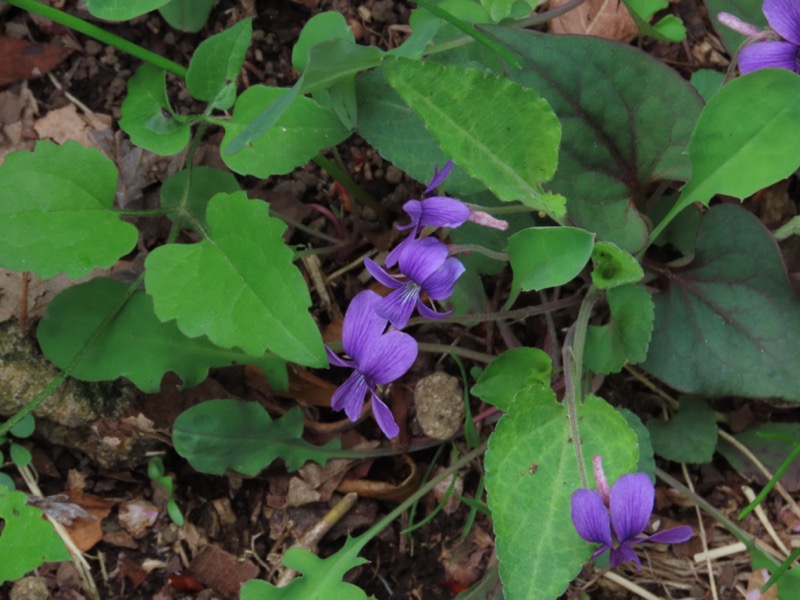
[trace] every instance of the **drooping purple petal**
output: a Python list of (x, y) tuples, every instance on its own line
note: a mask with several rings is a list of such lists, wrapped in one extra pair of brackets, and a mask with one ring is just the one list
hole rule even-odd
[(400, 282), (394, 277), (388, 273), (374, 261), (369, 258), (365, 258), (364, 264), (370, 274), (380, 283), (387, 287), (394, 289), (401, 287), (402, 283)]
[(610, 500), (610, 507), (611, 521), (617, 537), (621, 544), (643, 532), (649, 521), (653, 508), (655, 496), (655, 489), (648, 476), (644, 473), (634, 473), (621, 476), (614, 484), (611, 489)]
[(377, 395), (373, 394), (372, 397), (372, 408), (373, 414), (380, 428), (387, 438), (391, 439), (395, 437), (399, 434), (399, 426), (397, 425), (389, 408), (379, 399)]
[(412, 224), (418, 227), (430, 226), (456, 228), (468, 220), (470, 216), (470, 209), (460, 200), (444, 196), (436, 196), (421, 200), (410, 200), (403, 205), (403, 209), (411, 218)]
[(571, 516), (575, 529), (582, 538), (590, 542), (600, 543), (607, 547), (612, 547), (612, 540), (609, 517), (601, 498), (597, 492), (586, 489), (578, 489), (571, 495)]
[[(384, 261), (385, 265), (390, 268), (394, 267), (399, 261), (400, 257), (410, 243), (416, 239), (417, 231), (416, 226), (409, 234), (406, 238), (405, 238), (392, 250), (389, 253)], [(412, 224), (411, 227), (414, 227)]]
[(641, 571), (641, 564), (639, 559), (630, 545), (626, 541), (617, 548), (612, 548), (610, 555), (610, 564), (611, 568), (615, 568), (619, 565), (625, 562), (634, 562), (637, 566), (637, 570)]
[(689, 526), (681, 526), (679, 527), (671, 528), (666, 530), (660, 531), (646, 538), (640, 540), (636, 540), (636, 542), (650, 542), (668, 544), (682, 543), (689, 540), (693, 534), (693, 529)]
[(376, 306), (376, 311), (398, 329), (402, 329), (406, 327), (420, 296), (421, 290), (420, 286), (414, 283), (409, 281), (383, 298)]
[(783, 38), (791, 42), (796, 45), (800, 45), (800, 4), (795, 0), (765, 0), (763, 4), (763, 11), (771, 28)]
[(358, 420), (369, 387), (363, 375), (358, 371), (354, 371), (350, 376), (334, 393), (331, 400), (331, 408), (336, 411), (344, 410), (348, 418), (352, 421)]
[(387, 320), (381, 317), (375, 312), (375, 308), (381, 297), (373, 291), (365, 290), (356, 295), (352, 300), (345, 314), (342, 332), (343, 350), (359, 364), (365, 347), (369, 345), (370, 341), (381, 335), (386, 327)]
[(325, 349), (330, 363), (335, 366), (344, 367), (355, 368), (356, 366), (355, 362), (341, 358), (329, 348), (325, 345)]
[(449, 160), (440, 171), (438, 165), (434, 166), (434, 175), (423, 193), (423, 196), (433, 191), (441, 185), (448, 177), (454, 165), (453, 161)]
[(421, 300), (417, 300), (417, 309), (420, 315), (425, 318), (433, 320), (437, 320), (448, 316), (453, 313), (453, 310), (438, 312), (426, 306)]
[(417, 357), (418, 347), (413, 337), (400, 331), (391, 331), (372, 341), (359, 366), (360, 370), (368, 380), (377, 384), (387, 384), (397, 379), (406, 373)]
[(399, 268), (401, 273), (419, 285), (433, 274), (436, 270), (440, 268), (447, 258), (448, 251), (447, 246), (435, 238), (428, 237), (409, 243), (399, 260)]
[(775, 41), (764, 41), (749, 45), (742, 50), (739, 55), (739, 67), (740, 73), (745, 74), (764, 68), (781, 68), (796, 72), (800, 72), (798, 65), (798, 54), (800, 47), (789, 42)]
[(426, 291), (430, 298), (437, 300), (443, 300), (450, 297), (453, 293), (457, 279), (464, 273), (465, 268), (459, 260), (453, 257), (446, 259), (442, 266), (421, 283), (421, 287)]

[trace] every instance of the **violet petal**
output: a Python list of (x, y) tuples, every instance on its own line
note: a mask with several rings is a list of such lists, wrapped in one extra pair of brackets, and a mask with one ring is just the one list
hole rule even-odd
[(360, 415), (364, 400), (368, 390), (368, 385), (363, 375), (355, 370), (350, 376), (334, 393), (331, 400), (331, 408), (336, 411), (344, 409), (347, 416), (351, 421), (357, 421)]
[(453, 257), (446, 259), (442, 266), (421, 283), (421, 287), (426, 291), (430, 298), (437, 300), (441, 300), (449, 298), (453, 293), (457, 279), (464, 273), (465, 268), (459, 260)]
[(396, 437), (399, 433), (399, 427), (396, 423), (390, 410), (374, 393), (372, 396), (372, 408), (373, 414), (380, 428), (387, 438), (391, 439)]
[(415, 282), (420, 284), (441, 267), (447, 258), (448, 250), (446, 245), (434, 238), (428, 237), (410, 242), (398, 260), (401, 273)]
[(575, 529), (582, 538), (588, 541), (603, 544), (608, 547), (612, 546), (612, 541), (609, 517), (601, 498), (596, 491), (585, 489), (578, 489), (571, 495), (571, 516)]
[(648, 542), (668, 544), (672, 544), (681, 543), (689, 540), (693, 534), (693, 529), (689, 526), (681, 526), (679, 527), (671, 528), (666, 530), (660, 531), (642, 540), (637, 540), (637, 542)]
[(427, 226), (457, 228), (470, 218), (470, 209), (460, 200), (444, 196), (434, 196), (421, 201), (410, 201), (404, 204), (403, 208), (411, 217), (413, 222), (422, 227)]
[(614, 484), (611, 489), (610, 500), (610, 508), (611, 520), (618, 539), (623, 543), (641, 533), (648, 524), (653, 508), (655, 496), (655, 489), (648, 476), (644, 473), (634, 473), (621, 476)]
[(434, 175), (422, 195), (426, 195), (434, 190), (441, 185), (442, 185), (449, 175), (454, 165), (453, 161), (449, 160), (440, 171), (437, 164), (434, 168)]
[(329, 348), (326, 345), (325, 348), (330, 364), (340, 367), (356, 368), (356, 364), (352, 361), (341, 358)]
[(800, 45), (800, 4), (795, 0), (765, 0), (763, 4), (763, 11), (771, 28), (782, 37), (796, 45)]
[(363, 349), (374, 339), (381, 335), (386, 327), (387, 320), (381, 317), (375, 312), (375, 308), (381, 297), (373, 291), (365, 290), (356, 295), (351, 301), (345, 314), (342, 332), (343, 350), (359, 364)]
[(419, 298), (421, 290), (417, 284), (409, 281), (383, 298), (376, 306), (376, 311), (398, 329), (403, 329), (407, 324)]
[(407, 237), (402, 240), (394, 249), (390, 251), (384, 261), (385, 266), (391, 268), (397, 264), (402, 254), (410, 243), (416, 239), (417, 229), (415, 226), (414, 228)]
[(408, 334), (398, 331), (390, 331), (371, 343), (359, 367), (364, 376), (376, 384), (387, 384), (397, 379), (406, 373), (416, 359), (418, 350), (415, 340)]
[(454, 310), (443, 311), (445, 312), (439, 312), (432, 309), (427, 306), (420, 300), (418, 300), (417, 305), (417, 309), (420, 315), (425, 318), (433, 320), (437, 320), (448, 316), (452, 314)]
[(746, 74), (764, 68), (781, 68), (798, 72), (798, 54), (800, 48), (792, 43), (779, 41), (762, 41), (747, 46), (739, 53), (739, 69), (741, 74)]
[(364, 265), (372, 276), (381, 284), (392, 289), (396, 289), (402, 286), (401, 282), (387, 272), (374, 261), (367, 257), (364, 261)]
[(626, 541), (617, 548), (612, 548), (610, 555), (610, 564), (611, 568), (615, 568), (619, 565), (625, 562), (635, 562), (638, 570), (641, 571), (641, 564), (639, 559), (630, 545)]

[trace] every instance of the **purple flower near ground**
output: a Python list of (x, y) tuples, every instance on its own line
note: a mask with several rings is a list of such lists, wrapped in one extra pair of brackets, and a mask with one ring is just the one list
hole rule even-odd
[(432, 300), (444, 300), (452, 295), (457, 280), (466, 269), (459, 260), (448, 256), (448, 249), (446, 245), (434, 238), (430, 237), (418, 240), (413, 240), (407, 244), (399, 259), (399, 269), (404, 278), (393, 277), (371, 259), (365, 259), (365, 265), (369, 272), (382, 284), (394, 290), (376, 304), (376, 313), (387, 320), (398, 329), (405, 328), (415, 307), (425, 318), (436, 319), (449, 315), (451, 311), (440, 313), (426, 306), (420, 298), (424, 291)]
[(412, 220), (408, 225), (397, 226), (398, 230), (411, 229), (408, 237), (389, 253), (385, 261), (387, 267), (392, 267), (399, 262), (400, 256), (408, 244), (416, 238), (419, 231), (428, 226), (437, 227), (457, 228), (469, 220), (482, 225), (503, 230), (507, 229), (508, 225), (505, 221), (501, 221), (482, 211), (472, 209), (460, 200), (445, 196), (427, 196), (445, 181), (453, 167), (453, 161), (448, 161), (440, 172), (436, 166), (433, 178), (423, 192), (422, 200), (409, 200), (403, 206), (404, 210)]
[(354, 369), (349, 378), (333, 393), (331, 407), (337, 411), (343, 410), (351, 421), (358, 421), (366, 394), (371, 393), (373, 415), (384, 434), (391, 439), (398, 435), (399, 429), (388, 407), (381, 401), (376, 392), (376, 385), (388, 384), (405, 374), (416, 359), (418, 350), (416, 342), (410, 335), (397, 331), (384, 332), (388, 319), (379, 316), (375, 309), (382, 297), (371, 291), (362, 291), (353, 298), (345, 315), (342, 332), (342, 343), (344, 351), (351, 359), (342, 359), (326, 347), (331, 364)]
[[(579, 535), (587, 541), (602, 544), (592, 555), (593, 559), (610, 549), (610, 564), (613, 569), (623, 562), (633, 561), (641, 571), (640, 560), (634, 552), (632, 546), (638, 543), (649, 541), (669, 544), (687, 541), (692, 536), (692, 527), (684, 526), (661, 531), (651, 536), (642, 538), (637, 536), (643, 533), (651, 517), (655, 496), (655, 489), (646, 473), (635, 473), (621, 476), (611, 488), (609, 498), (606, 503), (598, 491), (583, 489), (576, 490), (571, 496), (571, 515), (574, 526)], [(616, 538), (616, 545), (612, 534), (612, 525)]]
[(783, 40), (779, 41), (758, 41), (747, 46), (739, 53), (739, 69), (742, 74), (769, 67), (788, 69), (800, 74), (800, 4), (797, 0), (765, 0), (763, 4), (763, 11), (770, 26)]

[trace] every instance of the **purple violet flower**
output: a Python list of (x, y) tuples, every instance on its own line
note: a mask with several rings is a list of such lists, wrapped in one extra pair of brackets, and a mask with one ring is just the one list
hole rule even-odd
[(387, 267), (392, 267), (397, 264), (403, 251), (408, 244), (415, 239), (420, 231), (427, 226), (438, 227), (457, 228), (469, 220), (485, 226), (503, 230), (508, 228), (508, 222), (497, 219), (482, 211), (472, 209), (460, 200), (445, 196), (427, 196), (445, 181), (453, 167), (453, 161), (448, 161), (441, 171), (435, 165), (433, 177), (423, 193), (422, 200), (409, 200), (402, 207), (412, 220), (409, 224), (395, 227), (399, 230), (411, 229), (409, 236), (390, 252), (385, 261)]
[(800, 74), (800, 3), (796, 0), (765, 0), (762, 9), (770, 26), (784, 41), (758, 41), (747, 46), (739, 53), (739, 69), (742, 74), (769, 67), (788, 69)]
[[(632, 561), (636, 563), (637, 569), (641, 571), (641, 562), (631, 546), (638, 543), (649, 541), (669, 544), (687, 541), (692, 535), (692, 527), (684, 526), (661, 531), (651, 536), (642, 538), (638, 537), (645, 529), (651, 517), (655, 496), (655, 489), (646, 473), (635, 473), (621, 476), (611, 487), (609, 497), (604, 498), (600, 492), (587, 489), (578, 489), (571, 496), (571, 515), (574, 526), (579, 535), (587, 541), (602, 544), (592, 555), (593, 559), (610, 549), (610, 566), (614, 568), (625, 562)], [(616, 545), (611, 532), (612, 525), (616, 538)], [(597, 472), (597, 461), (594, 468)]]
[(371, 394), (373, 415), (384, 434), (391, 439), (398, 435), (399, 429), (389, 408), (381, 401), (376, 392), (376, 385), (388, 384), (405, 374), (416, 359), (418, 351), (417, 344), (410, 335), (397, 331), (384, 332), (388, 319), (379, 316), (375, 309), (382, 297), (369, 290), (361, 292), (354, 297), (345, 314), (342, 332), (342, 344), (345, 353), (350, 356), (351, 360), (342, 359), (326, 347), (330, 364), (355, 369), (349, 378), (334, 392), (331, 402), (332, 409), (337, 411), (344, 410), (348, 418), (354, 422), (358, 420), (367, 392)]
[(451, 311), (440, 313), (426, 306), (421, 300), (421, 294), (425, 291), (432, 300), (444, 300), (452, 295), (457, 280), (466, 269), (459, 260), (448, 256), (448, 247), (433, 237), (409, 241), (399, 258), (399, 269), (404, 279), (392, 276), (370, 259), (365, 260), (366, 269), (382, 284), (394, 290), (376, 304), (376, 312), (400, 330), (406, 326), (415, 307), (424, 318), (437, 319), (449, 315)]

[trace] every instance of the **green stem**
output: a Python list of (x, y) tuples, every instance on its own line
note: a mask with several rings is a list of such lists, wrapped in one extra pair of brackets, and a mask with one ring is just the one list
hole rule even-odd
[(137, 210), (126, 210), (122, 209), (117, 211), (117, 214), (121, 216), (138, 217), (157, 217), (167, 215), (171, 215), (177, 212), (179, 209), (175, 207), (161, 207), (161, 208)]
[(32, 412), (54, 392), (62, 384), (81, 361), (89, 350), (136, 291), (143, 280), (144, 276), (142, 273), (128, 288), (123, 298), (103, 318), (89, 336), (86, 341), (64, 368), (38, 395), (0, 426), (0, 437), (4, 437), (15, 425)]
[(492, 355), (463, 348), (456, 346), (452, 346), (444, 344), (428, 343), (418, 343), (419, 350), (423, 352), (447, 354), (452, 353), (459, 356), (486, 363), (490, 363), (495, 357)]
[(800, 215), (798, 215), (774, 231), (773, 235), (777, 241), (781, 241), (793, 235), (800, 233)]
[(475, 252), (481, 254), (498, 261), (506, 262), (510, 259), (507, 253), (495, 251), (489, 249), (483, 246), (475, 244), (450, 244), (448, 252), (450, 256), (460, 253), (464, 253)]
[(313, 162), (329, 174), (356, 200), (374, 209), (382, 220), (387, 221), (388, 215), (386, 210), (383, 205), (369, 194), (354, 181), (350, 178), (348, 174), (335, 163), (321, 154), (313, 158)]
[(487, 442), (483, 442), (479, 447), (465, 455), (459, 460), (439, 473), (405, 500), (397, 507), (372, 527), (359, 537), (353, 547), (353, 552), (358, 553), (370, 540), (376, 536), (394, 520), (400, 516), (403, 512), (433, 489), (438, 483), (468, 464), (473, 460), (485, 452), (487, 446)]
[(172, 73), (184, 79), (187, 72), (186, 68), (166, 58), (145, 49), (138, 45), (128, 41), (82, 19), (33, 0), (7, 0), (7, 3), (51, 20), (75, 31), (82, 33), (99, 41)]
[(583, 395), (583, 357), (589, 320), (594, 305), (599, 297), (599, 292), (595, 287), (591, 286), (581, 305), (577, 319), (568, 332), (562, 350), (562, 355), (564, 371), (565, 393), (564, 400), (567, 406), (573, 446), (575, 450), (578, 468), (583, 488), (590, 488), (582, 453), (577, 411), (578, 406), (582, 403)]

